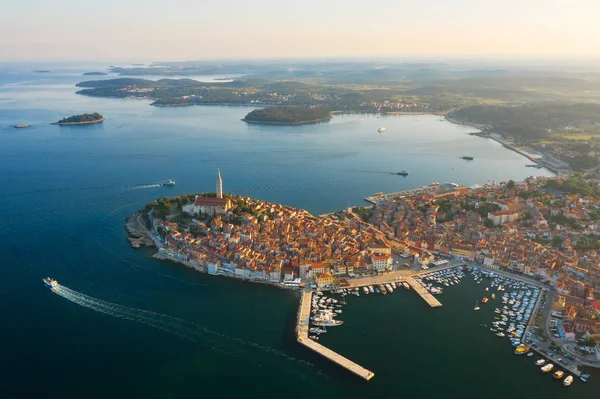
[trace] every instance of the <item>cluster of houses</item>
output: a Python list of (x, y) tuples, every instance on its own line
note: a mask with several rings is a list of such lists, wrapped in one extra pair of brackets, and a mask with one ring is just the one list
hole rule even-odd
[[(600, 214), (600, 200), (572, 194), (555, 195), (544, 193), (545, 178), (530, 178), (523, 182), (495, 184), (472, 188), (458, 188), (451, 194), (444, 193), (445, 206), (443, 211), (439, 205), (440, 196), (435, 192), (421, 193), (417, 195), (390, 200), (378, 204), (372, 222), (386, 237), (390, 242), (403, 242), (408, 252), (414, 247), (438, 257), (457, 257), (480, 263), (492, 268), (518, 271), (554, 286), (558, 291), (556, 308), (564, 312), (573, 323), (564, 323), (575, 332), (594, 331), (600, 334), (600, 255), (596, 249), (584, 248), (580, 245), (583, 241), (597, 241), (600, 237), (600, 224), (596, 220)], [(484, 216), (477, 209), (485, 204), (494, 206), (497, 210)]]
[[(356, 217), (346, 222), (316, 217), (303, 210), (244, 197), (210, 198), (199, 196), (194, 202), (183, 207), (185, 212), (195, 215), (206, 213), (213, 216), (207, 223), (193, 219), (193, 228), (180, 229), (179, 224), (165, 220), (154, 219), (154, 232), (163, 244), (159, 250), (162, 255), (181, 261), (199, 270), (213, 274), (220, 274), (245, 279), (275, 283), (288, 283), (305, 279), (313, 280), (320, 286), (331, 286), (342, 275), (389, 270), (392, 264), (391, 249), (387, 244), (383, 233)], [(242, 206), (245, 211), (234, 215), (235, 206)], [(193, 235), (190, 230), (199, 233)]]

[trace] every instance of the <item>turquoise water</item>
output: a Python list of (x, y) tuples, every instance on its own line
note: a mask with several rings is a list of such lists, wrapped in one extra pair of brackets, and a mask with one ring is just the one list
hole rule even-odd
[[(291, 127), (247, 125), (240, 120), (252, 107), (154, 108), (145, 101), (90, 98), (75, 95), (74, 83), (91, 78), (80, 75), (96, 66), (61, 66), (1, 65), (0, 72), (0, 276), (4, 282), (0, 297), (3, 397), (184, 397), (197, 396), (306, 397), (358, 397), (409, 393), (414, 397), (448, 396), (453, 397), (529, 397), (536, 392), (551, 396), (566, 393), (491, 337), (471, 327), (480, 323), (461, 310), (475, 301), (467, 285), (442, 295), (443, 309), (429, 310), (417, 296), (403, 292), (390, 297), (357, 299), (343, 310), (346, 324), (324, 339), (328, 345), (376, 372), (376, 378), (367, 384), (297, 345), (293, 339), (297, 296), (287, 291), (201, 275), (178, 266), (153, 260), (149, 251), (130, 249), (123, 226), (124, 218), (158, 196), (214, 190), (216, 168), (221, 168), (225, 191), (301, 207), (318, 214), (362, 203), (361, 199), (378, 191), (388, 192), (446, 181), (470, 185), (549, 173), (524, 167), (529, 161), (492, 141), (466, 135), (472, 128), (441, 122), (435, 116), (337, 116), (328, 124)], [(108, 118), (104, 124), (81, 127), (59, 127), (48, 124), (70, 114), (98, 111)], [(77, 293), (69, 300), (49, 292), (40, 281), (47, 274)], [(589, 391), (594, 383), (574, 383), (566, 396)], [(146, 187), (169, 178), (177, 181), (176, 188)], [(404, 169), (411, 171), (407, 178), (389, 174)], [(472, 153), (476, 160), (468, 163), (458, 157)], [(16, 123), (32, 124), (30, 129), (13, 129)], [(36, 69), (51, 69), (49, 74), (30, 73)], [(376, 132), (380, 126), (388, 128), (384, 135)]]

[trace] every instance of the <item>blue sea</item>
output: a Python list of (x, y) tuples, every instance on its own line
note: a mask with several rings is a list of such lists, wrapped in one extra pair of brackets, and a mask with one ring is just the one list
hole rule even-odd
[[(178, 265), (153, 260), (149, 249), (133, 250), (128, 244), (123, 220), (156, 197), (214, 190), (217, 167), (221, 170), (225, 191), (298, 207), (317, 215), (364, 203), (363, 198), (380, 191), (392, 192), (440, 181), (471, 185), (552, 173), (524, 166), (530, 161), (492, 141), (468, 135), (474, 128), (447, 123), (435, 116), (340, 115), (323, 124), (287, 127), (250, 125), (240, 121), (252, 107), (203, 106), (179, 108), (157, 108), (142, 100), (92, 98), (76, 95), (76, 82), (112, 76), (82, 76), (83, 72), (102, 69), (101, 65), (70, 65), (0, 64), (0, 282), (0, 347), (2, 355), (0, 398), (136, 398), (249, 397), (276, 398), (334, 397), (363, 398), (373, 396), (524, 398), (569, 396), (590, 392), (591, 384), (574, 383), (568, 391), (538, 373), (531, 361), (513, 357), (510, 348), (480, 335), (477, 321), (463, 315), (473, 305), (475, 286), (445, 294), (448, 306), (432, 310), (410, 293), (352, 301), (344, 315), (345, 323), (327, 343), (377, 374), (368, 384), (296, 344), (294, 326), (299, 297), (293, 292), (195, 273)], [(99, 112), (107, 118), (103, 124), (70, 127), (50, 125), (61, 118), (85, 112)], [(41, 282), (49, 275), (71, 290), (69, 298), (52, 294)], [(169, 177), (178, 183), (174, 188), (156, 186)], [(410, 173), (407, 178), (391, 174), (405, 169)], [(14, 129), (19, 122), (32, 125), (27, 129)], [(472, 163), (459, 159), (463, 155), (474, 155)]]

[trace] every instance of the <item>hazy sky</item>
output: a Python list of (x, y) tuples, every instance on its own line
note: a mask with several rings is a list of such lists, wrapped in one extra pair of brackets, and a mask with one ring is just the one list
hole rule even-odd
[(459, 54), (468, 55), (600, 55), (600, 0), (339, 0), (40, 0), (2, 0), (0, 11), (0, 60), (126, 59), (153, 60), (219, 58), (369, 56)]

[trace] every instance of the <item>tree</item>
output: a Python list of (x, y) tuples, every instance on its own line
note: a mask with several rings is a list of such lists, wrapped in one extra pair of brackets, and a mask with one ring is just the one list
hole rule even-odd
[(513, 180), (509, 180), (509, 181), (506, 186), (507, 189), (512, 190), (515, 186), (515, 182)]
[(557, 248), (561, 247), (563, 240), (560, 236), (556, 235), (557, 236), (554, 236), (551, 242), (551, 244), (552, 246)]

